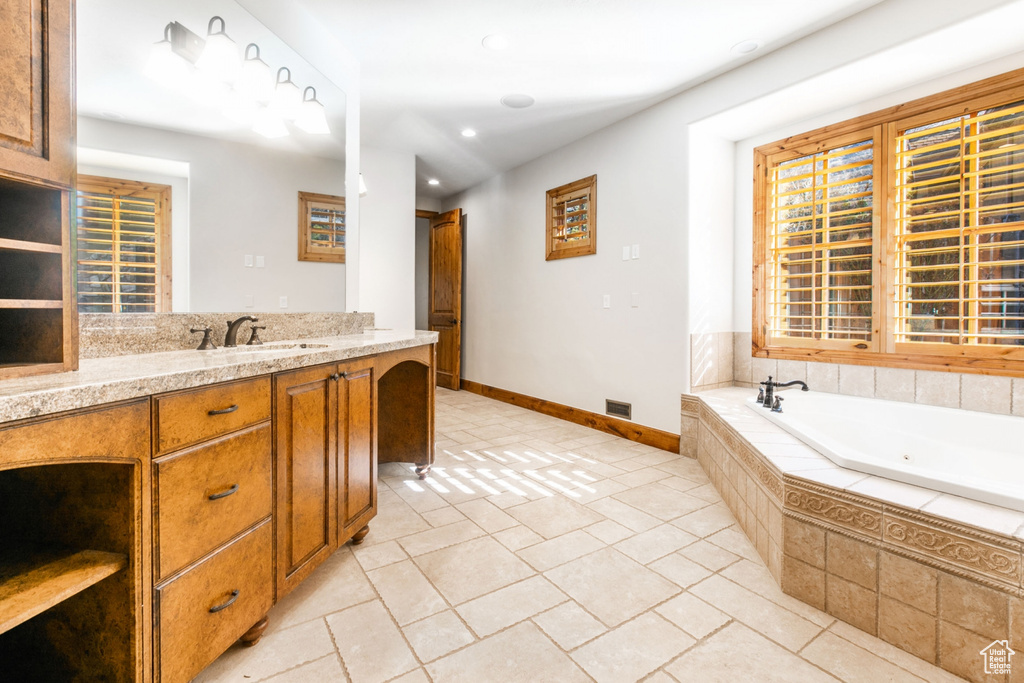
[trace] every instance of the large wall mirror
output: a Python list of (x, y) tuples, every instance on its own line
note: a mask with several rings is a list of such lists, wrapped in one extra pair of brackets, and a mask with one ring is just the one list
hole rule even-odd
[[(170, 265), (164, 277), (172, 311), (343, 311), (345, 307), (345, 264), (298, 261), (298, 192), (345, 196), (345, 93), (233, 0), (81, 0), (77, 5), (77, 82), (79, 175), (107, 177), (170, 189)], [(153, 46), (164, 38), (167, 25), (175, 21), (205, 40), (214, 15), (214, 32), (224, 29), (241, 55), (252, 42), (275, 78), (288, 76), (308, 100), (314, 96), (323, 105), (330, 134), (308, 132), (291, 120), (282, 124), (288, 135), (270, 138), (254, 130), (253, 109), (239, 93), (240, 84), (230, 89), (181, 58), (182, 69), (154, 70)], [(80, 250), (95, 241), (99, 253), (108, 248), (112, 256), (96, 255), (79, 270), (80, 290), (102, 292), (120, 284), (120, 313), (139, 309), (145, 287), (131, 247), (102, 246), (103, 225), (119, 210), (127, 240), (131, 241), (133, 211), (147, 223), (145, 206), (128, 200), (103, 203), (98, 197), (96, 206), (80, 208), (79, 230), (94, 229), (96, 234), (80, 233)], [(137, 239), (147, 243), (149, 227), (143, 226)], [(124, 275), (107, 277), (121, 265)]]

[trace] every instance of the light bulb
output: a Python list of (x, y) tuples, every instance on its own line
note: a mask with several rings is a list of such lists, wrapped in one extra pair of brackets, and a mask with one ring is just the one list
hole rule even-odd
[[(197, 69), (206, 72), (216, 79), (228, 83), (233, 83), (237, 77), (241, 62), (236, 44), (226, 35), (224, 20), (218, 16), (213, 16), (208, 25), (208, 32), (203, 50), (196, 64)], [(214, 33), (214, 23), (220, 20), (220, 30)]]
[(295, 126), (304, 131), (311, 134), (330, 134), (330, 129), (328, 125), (324, 105), (317, 100), (315, 89), (311, 85), (305, 89), (299, 115), (295, 121)]
[[(274, 94), (274, 78), (269, 66), (260, 57), (259, 47), (251, 42), (245, 49), (245, 58), (242, 63), (235, 88), (243, 95), (256, 102), (268, 102)], [(254, 56), (250, 56), (250, 51), (253, 47), (255, 52)]]
[[(281, 67), (278, 71), (274, 93), (268, 106), (282, 119), (293, 120), (299, 116), (302, 100), (302, 94), (297, 85), (292, 82), (290, 76), (290, 70), (286, 67)], [(287, 76), (282, 81), (282, 72), (287, 72)]]
[(170, 37), (172, 24), (168, 24), (165, 29), (165, 38), (153, 45), (144, 70), (147, 76), (161, 83), (166, 87), (177, 89), (183, 87), (189, 78), (192, 67), (181, 57), (174, 53)]

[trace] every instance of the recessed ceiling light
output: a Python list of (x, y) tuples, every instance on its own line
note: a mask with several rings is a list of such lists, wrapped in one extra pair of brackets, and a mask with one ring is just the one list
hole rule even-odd
[(440, 180), (433, 178), (428, 180), (428, 184), (434, 186), (436, 186), (440, 184)]
[(477, 134), (475, 130), (468, 128), (466, 128), (461, 131), (462, 136), (469, 138), (475, 137)]
[(532, 106), (535, 102), (534, 98), (525, 94), (509, 94), (501, 98), (500, 103), (507, 107), (519, 109), (520, 108), (526, 108)]
[(484, 37), (482, 41), (483, 47), (490, 50), (499, 51), (507, 49), (509, 45), (509, 41), (506, 37), (499, 34), (491, 34)]
[(746, 40), (732, 46), (731, 51), (738, 54), (748, 54), (753, 52), (760, 47), (760, 43), (753, 40)]

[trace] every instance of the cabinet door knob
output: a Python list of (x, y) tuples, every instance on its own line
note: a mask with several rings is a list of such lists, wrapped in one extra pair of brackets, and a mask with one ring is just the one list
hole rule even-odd
[(228, 489), (219, 493), (209, 495), (208, 500), (212, 501), (220, 499), (225, 498), (235, 493), (239, 490), (239, 484), (234, 484)]
[(237, 588), (231, 592), (231, 597), (224, 603), (209, 608), (209, 613), (215, 613), (223, 610), (230, 606), (238, 599), (240, 592)]
[(334, 381), (338, 381), (342, 378), (347, 376), (347, 372), (342, 372), (338, 373), (335, 373), (331, 375), (330, 374), (330, 379)]
[(226, 414), (234, 412), (239, 408), (239, 404), (234, 404), (227, 408), (216, 410), (212, 410), (208, 411), (208, 415), (212, 416)]

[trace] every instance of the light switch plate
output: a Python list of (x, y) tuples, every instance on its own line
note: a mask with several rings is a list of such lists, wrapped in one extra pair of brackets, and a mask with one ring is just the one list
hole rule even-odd
[(622, 261), (626, 261), (630, 259), (630, 247), (627, 245), (622, 247)]
[(631, 253), (632, 259), (640, 259), (640, 245), (635, 243), (632, 247), (632, 251)]
[(611, 297), (609, 294), (605, 294), (604, 296), (603, 294), (603, 308), (607, 309), (611, 307)]
[(279, 304), (280, 308), (287, 308), (288, 306), (288, 297), (286, 296), (280, 296), (279, 299)]
[(255, 261), (256, 267), (261, 268), (265, 267), (265, 256), (261, 255), (257, 255)]
[(636, 308), (640, 308), (640, 296), (639, 292), (633, 292), (631, 295), (631, 307)]
[(245, 256), (244, 254), (244, 263), (245, 267), (252, 267), (253, 265), (253, 255), (246, 254)]

